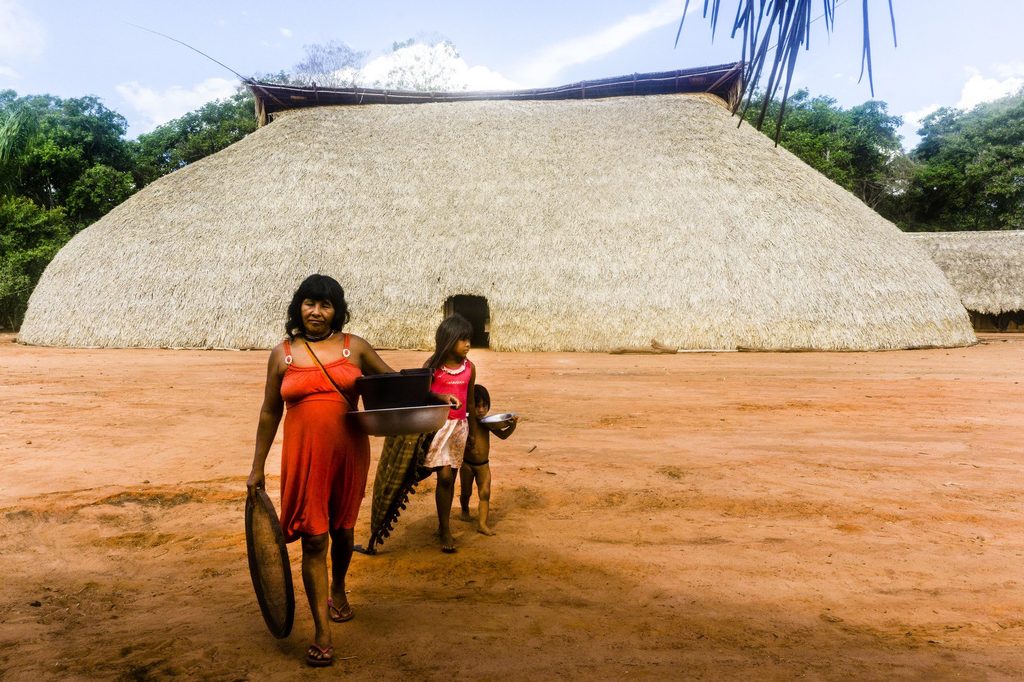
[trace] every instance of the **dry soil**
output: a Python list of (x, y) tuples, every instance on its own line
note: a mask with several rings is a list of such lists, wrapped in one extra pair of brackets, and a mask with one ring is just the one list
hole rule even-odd
[[(290, 545), (299, 603), (293, 634), (280, 642), (267, 633), (253, 595), (244, 552), (243, 506), (266, 360), (263, 352), (43, 349), (0, 340), (0, 679), (144, 679), (281, 680), (294, 678), (527, 680), (538, 679), (1022, 679), (1024, 670), (1024, 336), (988, 336), (972, 348), (878, 353), (733, 353), (650, 356), (471, 353), (497, 411), (517, 410), (523, 420), (511, 439), (492, 443), (494, 537), (479, 536), (467, 522), (454, 521), (460, 551), (452, 556), (438, 552), (431, 484), (423, 485), (378, 557), (355, 556), (348, 581), (357, 618), (333, 628), (339, 661), (328, 671), (307, 671), (301, 659), (313, 632), (298, 576), (299, 547)], [(383, 352), (395, 367), (419, 366), (423, 352)], [(366, 498), (356, 535), (365, 541), (370, 500)], [(278, 478), (270, 476), (267, 487), (276, 501)], [(267, 470), (278, 466), (276, 445)]]

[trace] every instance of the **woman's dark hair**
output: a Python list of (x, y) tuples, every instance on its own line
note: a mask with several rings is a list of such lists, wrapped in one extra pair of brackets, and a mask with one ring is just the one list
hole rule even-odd
[(458, 314), (453, 314), (442, 321), (435, 334), (435, 350), (423, 367), (436, 370), (443, 365), (448, 355), (458, 341), (471, 338), (473, 334), (473, 327), (467, 319)]
[(476, 404), (483, 404), (491, 407), (491, 399), (488, 390), (482, 385), (476, 383), (474, 391), (474, 396)]
[(329, 276), (318, 274), (313, 274), (306, 278), (299, 286), (292, 298), (287, 310), (286, 334), (293, 341), (296, 335), (306, 333), (301, 314), (302, 304), (307, 299), (317, 301), (329, 301), (334, 309), (334, 317), (331, 323), (331, 329), (335, 332), (340, 331), (349, 320), (349, 315), (343, 289), (337, 281)]

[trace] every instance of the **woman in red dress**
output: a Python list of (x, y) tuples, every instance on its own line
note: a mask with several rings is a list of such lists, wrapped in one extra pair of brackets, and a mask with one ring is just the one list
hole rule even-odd
[[(265, 393), (257, 430), (253, 467), (246, 486), (252, 491), (265, 486), (265, 462), (285, 409), (281, 470), (281, 522), (286, 541), (301, 540), (303, 582), (315, 625), (315, 640), (307, 651), (306, 662), (314, 667), (333, 664), (333, 645), (328, 621), (345, 622), (354, 616), (345, 594), (345, 578), (353, 550), (353, 529), (365, 490), (370, 457), (368, 437), (345, 415), (356, 406), (355, 379), (364, 374), (376, 374), (392, 371), (365, 340), (341, 331), (349, 316), (343, 290), (336, 280), (316, 273), (301, 283), (288, 308), (287, 339), (273, 349), (269, 359)], [(328, 586), (327, 555), (330, 547), (332, 580)]]

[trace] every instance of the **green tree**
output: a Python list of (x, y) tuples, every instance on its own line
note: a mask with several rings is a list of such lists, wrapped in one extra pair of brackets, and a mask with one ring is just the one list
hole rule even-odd
[(196, 110), (160, 126), (151, 132), (139, 136), (138, 140), (131, 144), (135, 182), (141, 187), (166, 174), (223, 149), (256, 129), (253, 96), (247, 91), (242, 91), (229, 98), (208, 103)]
[(86, 170), (75, 182), (72, 186), (66, 202), (66, 211), (87, 223), (94, 222), (125, 200), (135, 192), (136, 185), (130, 173), (120, 171), (103, 164), (98, 164)]
[(63, 99), (47, 95), (18, 96), (14, 91), (0, 91), (0, 327), (17, 329), (24, 314), (29, 295), (50, 260), (75, 232), (100, 217), (135, 191), (135, 184), (131, 174), (132, 162), (124, 136), (127, 124), (123, 116), (107, 108), (95, 97)]
[[(887, 114), (887, 105), (880, 101), (871, 101), (846, 109), (838, 106), (835, 99), (825, 96), (811, 97), (806, 89), (802, 89), (790, 96), (780, 131), (779, 144), (837, 183), (855, 194), (870, 207), (878, 209), (888, 205), (902, 190), (906, 175), (906, 160), (902, 152), (897, 130), (903, 119)], [(746, 113), (747, 118), (757, 117), (761, 104), (759, 95)], [(777, 116), (779, 104), (771, 101), (767, 110), (771, 116)]]
[(0, 91), (0, 190), (6, 194), (17, 191), (19, 187), (21, 162), (23, 156), (35, 140), (38, 134), (41, 113), (29, 105), (29, 100), (19, 100), (16, 93), (12, 90)]
[(26, 197), (0, 197), (0, 328), (17, 329), (24, 315), (29, 295), (48, 263), (71, 236), (65, 218), (63, 209), (45, 209)]
[(65, 99), (47, 95), (18, 96), (13, 90), (0, 90), (0, 327), (18, 327), (31, 291), (51, 257), (75, 233), (127, 199), (138, 188), (167, 173), (220, 150), (245, 136), (256, 127), (251, 94), (242, 91), (230, 99), (208, 104), (131, 142), (124, 140), (128, 122), (93, 96)]
[(909, 229), (960, 230), (1024, 229), (1024, 90), (1017, 94), (994, 102), (982, 104), (967, 112), (949, 108), (940, 109), (924, 119), (920, 131), (921, 141), (911, 155), (917, 165), (906, 198), (906, 220)]
[[(128, 124), (124, 117), (108, 109), (95, 97), (63, 99), (47, 95), (36, 95), (18, 98), (9, 90), (0, 99), (0, 178), (4, 194), (27, 197), (40, 206), (50, 209), (65, 205), (76, 185), (87, 171), (98, 164), (122, 173), (131, 171), (132, 161), (124, 135)], [(91, 217), (69, 212), (68, 218), (79, 225)]]
[(283, 78), (273, 82), (281, 82), (308, 85), (314, 82), (322, 86), (331, 87), (355, 87), (355, 75), (368, 53), (354, 50), (347, 45), (337, 41), (330, 41), (326, 43), (304, 45), (305, 59), (292, 67), (290, 74), (282, 74)]

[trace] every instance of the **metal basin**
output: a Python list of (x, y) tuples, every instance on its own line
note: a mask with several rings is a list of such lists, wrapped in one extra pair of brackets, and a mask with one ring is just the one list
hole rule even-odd
[(358, 411), (351, 413), (365, 432), (370, 435), (379, 436), (393, 436), (435, 432), (445, 424), (451, 407), (447, 404)]

